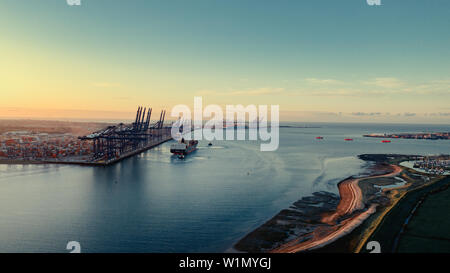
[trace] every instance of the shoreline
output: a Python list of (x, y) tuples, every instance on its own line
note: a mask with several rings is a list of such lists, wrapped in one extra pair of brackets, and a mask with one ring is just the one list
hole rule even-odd
[(0, 159), (0, 165), (51, 165), (49, 164), (67, 165), (90, 166), (108, 166), (119, 162), (125, 159), (139, 154), (148, 150), (150, 150), (173, 139), (170, 136), (169, 138), (163, 139), (134, 151), (132, 151), (123, 155), (119, 158), (114, 159), (107, 162), (101, 161), (92, 162), (86, 161), (68, 161), (38, 160), (31, 160), (9, 159)]
[[(401, 161), (415, 156), (374, 154), (357, 156), (362, 160), (375, 162), (375, 166), (367, 176), (355, 178), (351, 177), (340, 181), (337, 185), (339, 189), (339, 203), (333, 208), (328, 207), (323, 210), (310, 210), (306, 201), (314, 203), (314, 197), (303, 198), (288, 209), (283, 210), (258, 228), (248, 234), (235, 244), (233, 248), (239, 251), (252, 252), (293, 253), (305, 251), (322, 251), (329, 248), (334, 252), (360, 252), (365, 243), (372, 235), (392, 208), (398, 207), (400, 201), (408, 192), (431, 185), (442, 178), (435, 178), (428, 174), (415, 174), (413, 170), (398, 165)], [(343, 239), (350, 237), (350, 243)], [(398, 180), (405, 181), (399, 184)]]
[[(322, 218), (322, 222), (331, 225), (327, 230), (319, 230), (313, 234), (312, 240), (297, 244), (296, 242), (283, 245), (271, 251), (273, 253), (293, 253), (316, 249), (331, 243), (351, 232), (365, 220), (376, 211), (377, 204), (371, 204), (367, 210), (360, 212), (364, 207), (362, 190), (358, 184), (362, 181), (375, 178), (395, 176), (402, 172), (401, 168), (395, 165), (390, 165), (393, 169), (392, 172), (380, 175), (372, 175), (360, 178), (350, 179), (344, 180), (338, 183), (339, 190), (341, 199), (335, 212), (330, 215), (326, 215)], [(346, 218), (340, 222), (341, 218)]]
[[(401, 240), (404, 235), (406, 226), (411, 219), (414, 220), (416, 215), (416, 211), (420, 209), (424, 201), (432, 197), (437, 193), (448, 191), (450, 186), (450, 176), (445, 176), (431, 183), (411, 190), (404, 193), (394, 206), (384, 213), (382, 218), (377, 220), (375, 225), (373, 225), (371, 232), (370, 232), (364, 236), (366, 242), (370, 240), (375, 240), (380, 242), (384, 247), (384, 252), (397, 252), (399, 240)], [(355, 251), (356, 253), (367, 252), (363, 247), (363, 241), (361, 244)], [(434, 215), (435, 218), (440, 218), (439, 212), (438, 215)], [(432, 219), (433, 215), (429, 215)]]

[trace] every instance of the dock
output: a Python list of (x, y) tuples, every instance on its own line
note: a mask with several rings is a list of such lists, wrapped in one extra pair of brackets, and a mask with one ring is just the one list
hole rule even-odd
[(433, 133), (408, 133), (388, 134), (367, 134), (363, 135), (363, 137), (382, 138), (386, 138), (405, 139), (418, 139), (435, 140), (446, 139), (446, 140), (450, 139), (450, 132), (435, 132)]
[(146, 114), (147, 108), (142, 107), (138, 107), (134, 123), (126, 124), (121, 123), (114, 126), (108, 126), (107, 128), (79, 138), (80, 140), (90, 142), (93, 148), (93, 152), (90, 159), (83, 164), (87, 165), (110, 165), (118, 162), (122, 160), (153, 148), (172, 139), (171, 132), (171, 127), (165, 127), (164, 122), (166, 111), (162, 109), (158, 121), (153, 124), (150, 124), (152, 108), (148, 108), (148, 112)]
[(47, 133), (44, 139), (39, 135), (21, 135), (18, 137), (13, 134), (11, 139), (7, 138), (4, 144), (0, 143), (0, 147), (6, 146), (6, 149), (0, 150), (0, 164), (64, 164), (90, 166), (105, 166), (117, 163), (124, 159), (141, 153), (158, 146), (172, 139), (171, 132), (171, 126), (164, 126), (166, 111), (162, 110), (159, 116), (159, 119), (151, 123), (152, 108), (138, 107), (134, 122), (126, 124), (122, 123), (115, 125), (110, 125), (104, 128), (83, 136), (76, 136), (64, 134), (58, 137), (49, 136)]

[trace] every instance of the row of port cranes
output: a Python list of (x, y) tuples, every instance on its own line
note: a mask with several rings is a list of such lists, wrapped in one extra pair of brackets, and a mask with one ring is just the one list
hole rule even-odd
[(120, 124), (108, 127), (104, 129), (85, 136), (79, 137), (82, 141), (87, 141), (92, 142), (93, 151), (89, 161), (107, 163), (130, 155), (154, 146), (171, 138), (171, 128), (164, 126), (166, 111), (162, 110), (159, 117), (159, 120), (152, 124), (151, 123), (152, 108), (148, 108), (138, 107), (134, 123), (128, 124), (120, 123)]

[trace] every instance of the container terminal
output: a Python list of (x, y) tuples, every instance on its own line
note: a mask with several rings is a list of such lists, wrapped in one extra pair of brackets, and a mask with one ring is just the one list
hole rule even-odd
[(138, 107), (135, 119), (131, 124), (120, 123), (116, 125), (110, 125), (105, 128), (84, 136), (77, 136), (69, 133), (61, 134), (33, 133), (26, 131), (18, 131), (8, 132), (0, 135), (0, 163), (31, 163), (72, 164), (100, 166), (113, 164), (123, 159), (137, 154), (157, 146), (172, 139), (170, 126), (164, 126), (166, 111), (162, 110), (157, 121), (151, 124), (152, 108)]

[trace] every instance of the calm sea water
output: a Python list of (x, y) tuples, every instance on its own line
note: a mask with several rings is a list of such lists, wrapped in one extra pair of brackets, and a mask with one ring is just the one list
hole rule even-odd
[[(222, 252), (227, 250), (240, 238), (298, 199), (319, 190), (337, 192), (336, 182), (350, 175), (360, 173), (365, 165), (354, 156), (364, 153), (382, 153), (429, 154), (450, 153), (450, 141), (404, 140), (394, 140), (388, 144), (380, 143), (380, 139), (361, 137), (364, 133), (387, 132), (450, 131), (450, 126), (331, 124), (305, 124), (322, 128), (280, 128), (280, 148), (275, 152), (259, 152), (259, 143), (238, 141), (215, 141), (213, 147), (208, 147), (206, 141), (199, 143), (199, 150), (184, 160), (173, 158), (169, 151), (170, 142), (152, 150), (109, 167), (94, 167), (39, 165), (0, 165), (0, 252), (68, 252), (65, 248), (68, 241), (79, 241), (83, 252)], [(347, 137), (353, 138), (354, 142), (344, 142)], [(323, 136), (324, 140), (316, 140), (315, 136)]]

